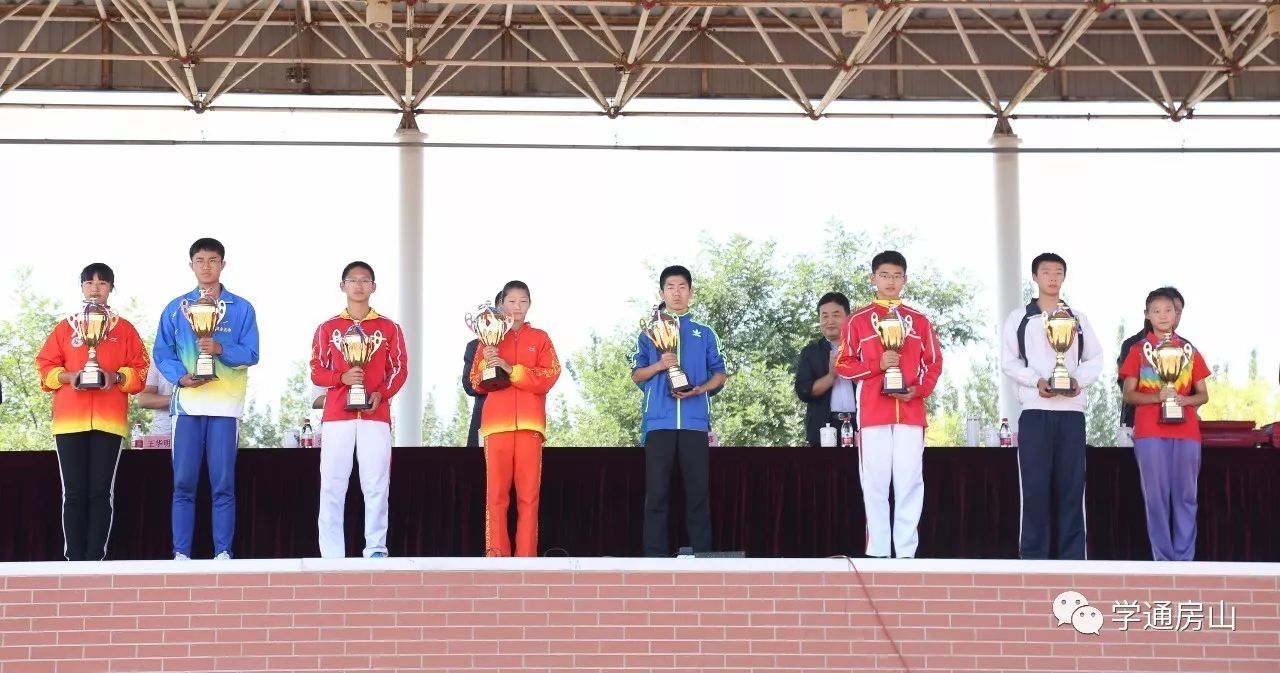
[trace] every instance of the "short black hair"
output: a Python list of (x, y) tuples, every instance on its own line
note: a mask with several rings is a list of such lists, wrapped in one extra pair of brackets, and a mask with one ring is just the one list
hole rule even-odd
[(96, 262), (88, 265), (83, 269), (80, 275), (80, 283), (92, 281), (95, 277), (110, 284), (114, 287), (114, 272), (106, 263)]
[(354, 269), (358, 268), (362, 268), (368, 271), (371, 280), (376, 281), (376, 276), (374, 270), (368, 263), (358, 260), (349, 263), (345, 266), (342, 272), (341, 278), (344, 282), (349, 273)]
[(507, 293), (512, 290), (522, 290), (531, 298), (531, 293), (527, 284), (518, 280), (511, 280), (504, 285), (502, 290), (499, 294), (499, 301), (504, 300)]
[(493, 302), (495, 306), (499, 306), (502, 302), (504, 291), (499, 291), (495, 296)]
[(905, 274), (907, 270), (907, 263), (905, 257), (899, 252), (892, 250), (886, 250), (875, 255), (871, 263), (871, 272), (876, 272), (881, 265), (889, 264), (898, 266), (902, 268)]
[(673, 276), (679, 276), (683, 277), (692, 289), (693, 285), (691, 272), (685, 267), (680, 265), (672, 265), (663, 269), (660, 275), (659, 282), (659, 289), (664, 288), (666, 280)]
[(196, 253), (202, 251), (214, 252), (221, 258), (225, 259), (225, 248), (222, 243), (215, 239), (206, 237), (197, 240), (189, 247), (189, 259), (193, 259)]
[(1041, 264), (1048, 262), (1057, 263), (1062, 265), (1065, 275), (1067, 268), (1067, 264), (1064, 258), (1055, 253), (1046, 252), (1038, 255), (1033, 259), (1031, 266), (1031, 272), (1033, 276), (1037, 273)]
[(817, 303), (819, 311), (823, 305), (830, 303), (835, 303), (841, 306), (847, 314), (851, 311), (851, 307), (850, 302), (847, 296), (840, 292), (829, 292), (821, 296)]
[(1177, 288), (1173, 286), (1164, 286), (1156, 290), (1168, 296), (1185, 307), (1185, 300), (1183, 296)]

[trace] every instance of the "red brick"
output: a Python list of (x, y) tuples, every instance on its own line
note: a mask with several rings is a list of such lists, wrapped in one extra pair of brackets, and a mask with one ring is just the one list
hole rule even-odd
[(236, 671), (241, 673), (249, 671), (263, 671), (267, 670), (267, 659), (264, 657), (220, 657), (215, 660), (215, 666), (217, 670), (224, 671)]
[(56, 669), (57, 673), (102, 673), (110, 670), (109, 662), (101, 661), (60, 661), (56, 662)]
[(3, 641), (6, 646), (33, 646), (56, 645), (57, 641), (57, 632), (35, 631), (32, 632), (18, 632), (5, 635)]
[(3, 609), (5, 618), (44, 617), (51, 617), (59, 614), (59, 606), (51, 604), (39, 604), (23, 603), (5, 605)]
[(249, 587), (265, 587), (270, 585), (269, 575), (260, 573), (221, 573), (216, 576), (218, 586)]
[(267, 664), (269, 670), (315, 670), (320, 669), (319, 661), (319, 657), (289, 656), (283, 656), (281, 657), (269, 657)]
[[(238, 616), (240, 615), (233, 616), (238, 620), (237, 625), (246, 628), (286, 628), (294, 625), (292, 616), (288, 615), (256, 614)], [(207, 621), (202, 617), (202, 622)]]
[(396, 598), (398, 592), (396, 587), (381, 585), (360, 585), (356, 586), (348, 586), (344, 588), (344, 597), (348, 599), (379, 601)]
[(49, 645), (39, 646), (33, 645), (30, 649), (29, 657), (34, 660), (81, 659), (83, 656), (84, 647), (77, 645)]
[(165, 576), (161, 575), (117, 575), (113, 577), (112, 587), (117, 588), (156, 588), (165, 586)]
[(643, 572), (633, 572), (622, 575), (622, 583), (630, 585), (671, 585), (675, 584), (675, 575), (671, 573)]
[(5, 664), (3, 668), (3, 673), (56, 673), (56, 662), (52, 661), (26, 661), (24, 662), (10, 662)]
[(56, 633), (57, 644), (64, 645), (103, 645), (110, 644), (110, 632), (106, 631), (97, 631), (76, 630), (72, 631), (61, 631)]
[(366, 656), (351, 656), (321, 656), (319, 662), (319, 667), (331, 671), (354, 670), (368, 669), (370, 664), (370, 657)]
[(5, 588), (10, 590), (31, 589), (57, 589), (60, 584), (60, 578), (56, 576), (12, 576), (5, 578), (4, 583)]

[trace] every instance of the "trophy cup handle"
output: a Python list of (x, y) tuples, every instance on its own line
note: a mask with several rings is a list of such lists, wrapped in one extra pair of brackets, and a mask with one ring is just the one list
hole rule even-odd
[(1183, 355), (1183, 368), (1185, 369), (1192, 366), (1194, 359), (1194, 350), (1190, 344), (1185, 343), (1182, 349)]
[(464, 315), (464, 325), (471, 331), (475, 334), (476, 328), (475, 316), (469, 312)]
[(369, 355), (371, 356), (377, 352), (386, 340), (379, 329), (369, 336), (369, 345), (370, 343)]
[(873, 330), (878, 331), (879, 324), (880, 322), (877, 315), (874, 313), (870, 313), (870, 320)]
[(180, 311), (187, 320), (190, 320), (189, 301), (185, 298), (181, 300), (179, 305)]
[(903, 333), (904, 337), (913, 334), (913, 320), (911, 314), (898, 314), (904, 328)]
[(219, 300), (217, 303), (217, 310), (216, 315), (215, 326), (222, 321), (225, 316), (227, 309), (226, 302), (223, 300)]
[(331, 336), (330, 342), (337, 348), (341, 349), (342, 345), (342, 335), (339, 330), (335, 329)]
[(107, 332), (113, 331), (119, 323), (120, 315), (109, 309), (107, 321)]
[(72, 314), (65, 319), (73, 333), (73, 336), (77, 338), (83, 339), (83, 336), (79, 326), (79, 322), (77, 318), (80, 314)]
[(1150, 365), (1154, 368), (1155, 366), (1155, 362), (1153, 354), (1153, 348), (1149, 341), (1143, 343), (1143, 348), (1142, 350), (1145, 358)]

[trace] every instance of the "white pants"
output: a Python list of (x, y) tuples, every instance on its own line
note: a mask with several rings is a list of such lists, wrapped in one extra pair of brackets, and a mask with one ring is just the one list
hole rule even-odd
[(326, 421), (320, 456), (320, 477), (321, 481), (318, 525), (320, 553), (324, 558), (340, 558), (346, 555), (344, 532), (344, 513), (347, 490), (353, 465), (353, 455), (358, 457), (361, 489), (364, 495), (365, 545), (363, 556), (369, 557), (376, 552), (386, 553), (386, 539), (388, 524), (388, 500), (391, 453), (391, 433), (388, 423), (368, 420)]
[[(918, 543), (918, 525), (922, 508), (924, 488), (922, 472), (924, 429), (918, 426), (894, 424), (863, 428), (860, 433), (859, 454), (859, 471), (867, 522), (866, 535), (866, 552), (867, 556), (890, 557), (892, 540), (895, 557), (914, 557)], [(894, 495), (894, 520), (891, 528), (889, 501), (891, 483)]]

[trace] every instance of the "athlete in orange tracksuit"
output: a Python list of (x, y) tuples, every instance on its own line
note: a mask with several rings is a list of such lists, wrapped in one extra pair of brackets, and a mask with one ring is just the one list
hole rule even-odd
[(517, 516), (515, 556), (537, 556), (537, 532), (541, 474), (541, 458), (546, 426), (546, 395), (560, 376), (561, 366), (548, 334), (524, 322), (530, 302), (529, 288), (521, 281), (510, 281), (503, 289), (502, 307), (514, 320), (513, 326), (498, 346), (477, 349), (469, 375), (473, 387), (480, 388), (482, 368), (492, 365), (506, 370), (511, 386), (488, 393), (482, 413), (479, 433), (483, 440), (486, 463), (486, 556), (511, 556), (511, 543), (507, 524), (511, 489), (514, 481), (517, 498)]

